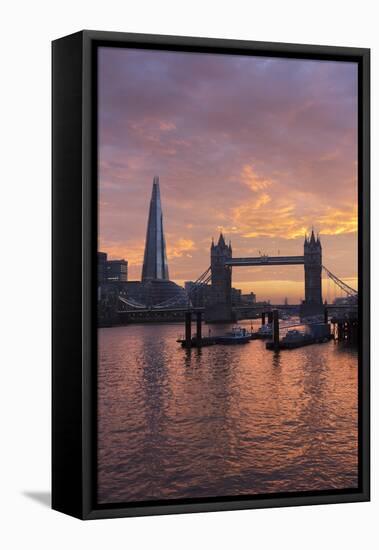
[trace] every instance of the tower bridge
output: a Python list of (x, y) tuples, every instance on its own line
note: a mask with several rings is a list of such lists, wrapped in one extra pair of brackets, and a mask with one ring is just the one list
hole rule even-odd
[(231, 242), (227, 245), (222, 232), (216, 245), (212, 240), (211, 249), (211, 299), (207, 311), (209, 319), (214, 321), (229, 320), (232, 315), (231, 293), (232, 283), (232, 268), (237, 267), (297, 265), (304, 265), (305, 298), (302, 310), (302, 315), (311, 315), (321, 313), (323, 308), (322, 293), (322, 249), (319, 237), (315, 235), (312, 228), (311, 235), (304, 238), (304, 254), (295, 256), (272, 256), (262, 255), (258, 257), (233, 257)]

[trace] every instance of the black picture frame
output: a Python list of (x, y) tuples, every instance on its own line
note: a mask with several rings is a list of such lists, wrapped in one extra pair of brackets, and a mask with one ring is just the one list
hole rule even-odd
[[(52, 74), (53, 114), (52, 133), (53, 226), (52, 357), (52, 508), (81, 519), (88, 519), (196, 512), (367, 501), (370, 495), (370, 49), (307, 45), (93, 31), (85, 30), (52, 42)], [(359, 488), (355, 490), (342, 490), (270, 495), (165, 501), (124, 505), (97, 505), (96, 500), (96, 377), (97, 353), (96, 322), (97, 236), (97, 144), (96, 49), (102, 45), (167, 50), (349, 61), (358, 62), (359, 86), (359, 149), (358, 153), (359, 219), (359, 331)]]

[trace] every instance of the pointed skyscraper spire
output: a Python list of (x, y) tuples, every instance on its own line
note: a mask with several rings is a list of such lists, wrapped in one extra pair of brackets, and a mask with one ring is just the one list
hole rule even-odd
[(153, 185), (149, 211), (145, 246), (144, 259), (142, 273), (142, 281), (158, 279), (169, 280), (167, 257), (163, 227), (163, 220), (159, 184), (159, 177), (155, 176), (153, 180)]

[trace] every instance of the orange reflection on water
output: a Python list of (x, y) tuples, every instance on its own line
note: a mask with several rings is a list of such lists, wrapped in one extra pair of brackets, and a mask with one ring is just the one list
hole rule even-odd
[(276, 353), (266, 351), (263, 341), (255, 341), (243, 346), (216, 346), (188, 352), (179, 347), (175, 340), (182, 328), (178, 325), (134, 325), (126, 327), (99, 329), (98, 420), (98, 500), (102, 503), (159, 499), (255, 494), (276, 492), (350, 488), (357, 486), (357, 352), (332, 342)]

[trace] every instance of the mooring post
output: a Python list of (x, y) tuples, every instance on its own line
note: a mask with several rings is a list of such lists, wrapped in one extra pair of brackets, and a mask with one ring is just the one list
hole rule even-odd
[(261, 316), (262, 322), (262, 326), (266, 324), (265, 323), (266, 316), (265, 312), (262, 312)]
[(276, 351), (279, 350), (279, 323), (278, 310), (273, 310), (275, 311), (271, 312), (272, 316), (273, 330), (272, 329), (273, 335), (274, 348)]
[(196, 315), (196, 334), (197, 346), (200, 347), (202, 342), (202, 312), (200, 311), (198, 311)]
[[(271, 324), (272, 324), (273, 320), (273, 311), (269, 311), (268, 314), (268, 323)], [(277, 312), (275, 313), (278, 313), (277, 310), (273, 310)]]
[(191, 311), (186, 311), (185, 314), (185, 340), (186, 348), (190, 349), (191, 347), (191, 325), (192, 315)]

